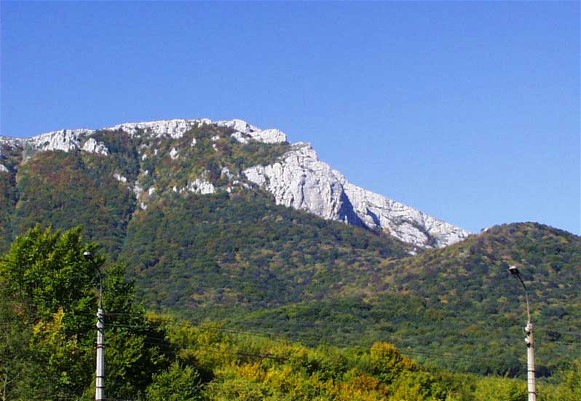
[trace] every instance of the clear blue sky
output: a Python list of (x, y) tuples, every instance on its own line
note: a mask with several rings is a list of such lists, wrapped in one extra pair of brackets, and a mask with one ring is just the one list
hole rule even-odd
[(1, 110), (0, 135), (26, 137), (61, 128), (100, 128), (124, 122), (177, 118), (243, 119), (262, 128), (279, 128), (288, 134), (290, 142), (311, 142), (322, 160), (344, 173), (351, 182), (409, 205), (474, 232), (496, 224), (532, 220), (580, 234), (580, 2), (76, 2), (1, 2)]

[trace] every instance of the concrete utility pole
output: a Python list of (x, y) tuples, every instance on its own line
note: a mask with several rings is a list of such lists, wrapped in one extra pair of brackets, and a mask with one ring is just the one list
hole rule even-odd
[[(96, 355), (96, 382), (95, 401), (101, 401), (105, 400), (105, 341), (105, 314), (102, 308), (103, 291), (102, 284), (102, 274), (99, 267), (96, 268), (99, 278), (99, 293), (97, 315), (97, 322), (96, 326), (97, 330)], [(87, 260), (93, 260), (93, 255), (89, 252), (84, 252), (83, 255)]]
[(525, 340), (527, 347), (527, 379), (528, 401), (536, 401), (536, 384), (535, 371), (534, 348), (534, 341), (533, 334), (534, 328), (531, 320), (528, 296), (526, 286), (520, 275), (518, 268), (515, 266), (510, 266), (509, 271), (518, 278), (522, 285), (525, 293), (527, 316), (527, 323), (525, 330), (527, 336)]
[(96, 387), (95, 400), (100, 401), (105, 400), (105, 348), (105, 338), (104, 334), (105, 326), (105, 314), (100, 304), (97, 313), (97, 326), (96, 361)]

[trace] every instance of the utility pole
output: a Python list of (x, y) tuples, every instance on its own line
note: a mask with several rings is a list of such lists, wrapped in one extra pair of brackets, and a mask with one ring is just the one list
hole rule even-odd
[(105, 400), (105, 338), (104, 334), (105, 326), (105, 314), (100, 304), (97, 313), (97, 326), (96, 361), (96, 387), (95, 400), (100, 401)]
[[(105, 314), (102, 308), (103, 291), (102, 274), (99, 267), (96, 268), (99, 279), (99, 288), (97, 316), (97, 322), (96, 326), (97, 330), (96, 355), (96, 382), (95, 401), (101, 401), (105, 400)], [(87, 260), (93, 260), (92, 252), (84, 252), (83, 255)]]
[(533, 325), (529, 320), (525, 329), (527, 336), (525, 340), (527, 345), (527, 375), (528, 401), (536, 401), (536, 384), (535, 371), (534, 348), (533, 329)]
[(525, 328), (525, 332), (527, 336), (525, 340), (527, 347), (527, 381), (528, 401), (536, 401), (536, 386), (535, 369), (534, 346), (534, 341), (533, 334), (534, 328), (531, 320), (528, 296), (526, 286), (520, 275), (518, 268), (515, 266), (510, 266), (509, 269), (510, 273), (518, 278), (522, 285), (524, 290), (526, 302), (527, 318), (527, 324)]

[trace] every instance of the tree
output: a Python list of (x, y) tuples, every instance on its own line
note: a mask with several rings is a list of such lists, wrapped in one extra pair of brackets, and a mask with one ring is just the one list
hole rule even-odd
[(0, 400), (4, 401), (15, 398), (26, 398), (24, 394), (18, 390), (24, 387), (23, 384), (30, 380), (32, 371), (27, 345), (28, 341), (32, 334), (32, 326), (26, 321), (26, 317), (22, 315), (20, 305), (11, 299), (0, 294)]
[(557, 388), (557, 399), (561, 401), (570, 401), (577, 400), (581, 399), (581, 359), (577, 359), (573, 364), (571, 370), (564, 372), (563, 376), (563, 380)]
[[(91, 380), (92, 341), (87, 334), (93, 330), (96, 302), (95, 291), (96, 275), (91, 264), (83, 256), (83, 251), (93, 251), (97, 245), (84, 245), (80, 227), (63, 233), (37, 226), (24, 235), (17, 238), (6, 255), (0, 259), (0, 297), (5, 301), (0, 304), (0, 324), (3, 328), (0, 340), (3, 344), (3, 357), (0, 363), (0, 371), (12, 372), (16, 366), (18, 373), (4, 375), (5, 389), (5, 399), (24, 398), (31, 394), (47, 398), (80, 396)], [(15, 356), (21, 361), (15, 365), (14, 360), (4, 356)], [(13, 337), (15, 330), (19, 335)]]
[[(97, 253), (97, 245), (84, 242), (80, 227), (63, 232), (37, 226), (24, 235), (17, 238), (6, 255), (0, 259), (0, 393), (3, 399), (90, 399), (91, 386), (93, 382), (95, 351), (94, 345), (98, 287), (101, 281), (99, 271), (106, 259)], [(134, 303), (133, 284), (125, 279), (125, 265), (113, 264), (103, 268), (103, 306), (107, 314), (107, 352), (108, 356), (106, 390), (110, 398), (130, 398), (144, 392), (152, 380), (152, 376), (166, 369), (175, 357), (161, 325), (147, 318), (143, 310)], [(89, 259), (83, 255), (88, 251), (94, 256)]]
[(383, 342), (379, 342), (372, 345), (369, 356), (370, 358), (370, 371), (382, 380), (386, 384), (390, 383), (405, 370), (413, 370), (415, 367), (412, 361), (402, 355), (399, 351), (393, 344)]
[(168, 370), (155, 375), (152, 383), (147, 390), (147, 401), (201, 401), (205, 399), (202, 393), (200, 383), (200, 376), (193, 366), (180, 366), (179, 362), (174, 362)]

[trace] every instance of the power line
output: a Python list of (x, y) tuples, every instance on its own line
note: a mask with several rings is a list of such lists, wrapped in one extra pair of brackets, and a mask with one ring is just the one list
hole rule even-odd
[[(239, 330), (229, 327), (223, 327), (218, 330), (226, 332), (241, 334), (250, 334), (262, 336), (267, 335), (279, 339), (283, 338), (289, 340), (296, 339), (300, 339), (308, 341), (308, 343), (316, 346), (325, 344), (314, 339), (310, 335), (297, 333), (286, 338), (283, 334), (275, 331), (262, 329), (258, 331), (246, 328), (245, 330)], [(312, 323), (308, 322), (294, 322), (288, 326), (294, 327), (313, 328), (313, 329), (322, 328), (332, 330), (338, 327), (342, 327), (341, 323), (323, 322)], [(111, 322), (107, 325), (110, 327), (135, 329), (138, 330), (155, 330), (155, 326), (143, 324), (128, 324)], [(341, 342), (333, 341), (332, 344), (338, 347), (356, 347), (359, 340), (355, 339), (350, 342)], [(576, 345), (578, 343), (562, 340), (550, 340), (546, 342), (553, 344)], [(539, 336), (540, 338), (546, 340), (546, 336)], [(354, 332), (358, 327), (353, 327)], [(389, 341), (388, 338), (383, 341)], [(537, 342), (540, 340), (537, 337)], [(381, 342), (381, 339), (376, 340)], [(506, 338), (509, 339), (508, 335)]]
[[(456, 355), (451, 355), (447, 353), (440, 353), (407, 349), (398, 349), (402, 355), (416, 355), (430, 357), (436, 357), (440, 359), (454, 361), (462, 361), (483, 363), (490, 364), (492, 360), (488, 359), (480, 358)], [(220, 329), (220, 331), (239, 335), (249, 335), (265, 337), (273, 341), (284, 342), (289, 342), (290, 340), (274, 333), (260, 333), (227, 329)], [(166, 344), (169, 339), (160, 337), (148, 336), (143, 342), (156, 345)], [(273, 358), (273, 355), (262, 353), (242, 353), (232, 350), (232, 352), (238, 355), (262, 358)], [(314, 348), (326, 345), (313, 341), (304, 341), (299, 344), (303, 346), (310, 346)], [(352, 344), (344, 344), (334, 344), (329, 346), (338, 349), (352, 347)], [(205, 348), (204, 352), (212, 352), (212, 348)], [(214, 351), (223, 354), (224, 350), (216, 350)], [(525, 367), (526, 363), (521, 366)]]

